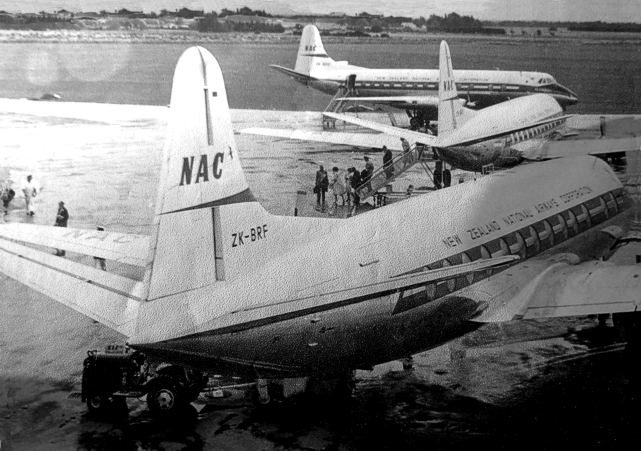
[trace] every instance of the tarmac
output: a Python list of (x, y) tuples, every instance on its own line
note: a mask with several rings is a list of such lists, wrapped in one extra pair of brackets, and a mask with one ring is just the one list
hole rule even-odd
[[(128, 410), (107, 418), (93, 417), (78, 399), (67, 399), (70, 393), (78, 390), (85, 351), (103, 348), (107, 343), (122, 343), (125, 338), (13, 280), (0, 275), (0, 450), (132, 449), (151, 450), (189, 449), (256, 450), (454, 449), (488, 446), (498, 449), (529, 449), (588, 448), (626, 449), (638, 446), (639, 403), (638, 382), (627, 379), (623, 345), (613, 327), (598, 328), (596, 318), (566, 318), (490, 325), (448, 345), (414, 356), (413, 369), (405, 370), (400, 362), (391, 362), (368, 371), (358, 371), (354, 398), (341, 402), (319, 398), (296, 399), (264, 409), (254, 407), (245, 392), (232, 389), (224, 399), (202, 398), (171, 424), (151, 420), (143, 400), (128, 400)], [(18, 183), (30, 172), (41, 185), (34, 218), (27, 218), (19, 193), (3, 221), (28, 221), (52, 226), (58, 201), (64, 200), (70, 214), (69, 227), (91, 228), (102, 225), (108, 230), (146, 234), (152, 217), (165, 130), (165, 108), (113, 106), (111, 114), (99, 105), (78, 107), (30, 102), (9, 104), (0, 101), (1, 160), (0, 180), (10, 176)], [(361, 168), (365, 152), (347, 148), (237, 136), (242, 165), (253, 193), (271, 213), (291, 215), (296, 205), (296, 191), (307, 191), (301, 214), (313, 214), (312, 186), (317, 165)], [(235, 128), (281, 123), (312, 123), (318, 118), (312, 114), (254, 111), (233, 111)], [(400, 180), (394, 190), (403, 191), (408, 184), (425, 185), (425, 175), (418, 166)], [(618, 257), (629, 264), (641, 250), (629, 246)], [(378, 163), (383, 155), (368, 153)]]

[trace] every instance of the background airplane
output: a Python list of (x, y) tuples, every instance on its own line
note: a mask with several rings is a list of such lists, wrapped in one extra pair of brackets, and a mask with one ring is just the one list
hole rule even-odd
[[(372, 69), (350, 65), (345, 61), (335, 61), (326, 54), (318, 29), (313, 25), (307, 25), (303, 30), (295, 67), (291, 69), (276, 65), (270, 65), (275, 69), (289, 76), (302, 84), (337, 97), (331, 108), (333, 112), (340, 112), (339, 107), (345, 105), (345, 101), (385, 105), (406, 110), (412, 117), (412, 127), (420, 127), (426, 121), (437, 119), (439, 71), (435, 69)], [(537, 72), (486, 70), (459, 70), (454, 73), (454, 77), (459, 85), (461, 100), (470, 107), (481, 108), (508, 100), (536, 93), (544, 93), (554, 97), (563, 108), (577, 103), (578, 99), (574, 93), (560, 84), (549, 74)]]
[[(198, 47), (187, 50), (176, 67), (170, 111), (171, 115), (151, 236), (14, 224), (0, 226), (0, 271), (127, 336), (130, 346), (143, 352), (152, 362), (165, 364), (148, 374), (142, 390), (152, 411), (168, 413), (193, 399), (204, 386), (209, 372), (229, 371), (257, 379), (259, 399), (267, 402), (271, 396), (303, 390), (309, 378), (343, 378), (357, 368), (365, 368), (438, 346), (490, 322), (599, 313), (629, 313), (639, 308), (640, 269), (636, 266), (613, 266), (599, 261), (627, 239), (630, 205), (623, 187), (611, 169), (599, 159), (588, 157), (517, 168), (426, 196), (420, 196), (346, 220), (274, 216), (266, 212), (256, 200), (245, 180), (233, 134), (222, 73), (212, 54)], [(60, 248), (144, 267), (144, 278), (139, 281), (61, 258), (33, 245)], [(269, 384), (288, 388), (270, 393)], [(462, 208), (450, 209), (454, 197)]]
[[(359, 126), (377, 132), (383, 135), (334, 132), (308, 132), (256, 128), (244, 129), (242, 133), (284, 137), (289, 138), (379, 148), (390, 143), (389, 137), (403, 138), (409, 142), (430, 147), (439, 158), (454, 167), (469, 171), (481, 172), (485, 166), (509, 167), (519, 164), (526, 160), (538, 160), (581, 155), (631, 151), (639, 149), (639, 142), (636, 137), (599, 140), (597, 144), (592, 140), (576, 140), (568, 142), (550, 142), (563, 137), (566, 121), (570, 116), (563, 114), (563, 110), (552, 96), (545, 94), (535, 94), (506, 101), (474, 112), (460, 104), (448, 45), (444, 40), (441, 44), (439, 63), (440, 76), (438, 109), (439, 113), (438, 136), (363, 119), (353, 115), (330, 113), (324, 113), (325, 117)], [(401, 142), (397, 142), (389, 148), (399, 148)], [(416, 160), (415, 156), (408, 155), (408, 159)]]

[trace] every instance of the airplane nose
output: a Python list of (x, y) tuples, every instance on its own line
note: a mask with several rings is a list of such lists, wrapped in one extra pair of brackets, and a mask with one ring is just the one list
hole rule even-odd
[(574, 92), (562, 85), (558, 84), (559, 89), (565, 94), (565, 103), (568, 105), (573, 105), (577, 103), (578, 103), (578, 97)]

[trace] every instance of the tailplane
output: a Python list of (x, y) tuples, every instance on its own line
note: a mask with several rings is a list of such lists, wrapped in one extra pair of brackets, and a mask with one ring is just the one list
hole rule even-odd
[(439, 135), (452, 131), (459, 127), (474, 115), (472, 111), (465, 108), (459, 99), (454, 76), (449, 48), (446, 41), (442, 41), (440, 46), (439, 63), (439, 93), (438, 116), (438, 125)]
[[(262, 223), (260, 218), (268, 215), (255, 199), (247, 184), (240, 163), (233, 132), (225, 87), (221, 70), (215, 58), (204, 48), (194, 47), (187, 50), (180, 58), (174, 75), (170, 111), (169, 131), (165, 146), (156, 210), (150, 241), (149, 265), (144, 279), (148, 290), (147, 301), (193, 289), (227, 279), (223, 246), (230, 237), (222, 230), (249, 230), (242, 222), (247, 215), (252, 218), (252, 227)], [(237, 213), (230, 214), (229, 209), (243, 204)]]
[(336, 62), (328, 56), (324, 48), (319, 31), (315, 25), (306, 25), (303, 30), (299, 47), (298, 54), (294, 70), (298, 73), (308, 75), (313, 68), (324, 68)]

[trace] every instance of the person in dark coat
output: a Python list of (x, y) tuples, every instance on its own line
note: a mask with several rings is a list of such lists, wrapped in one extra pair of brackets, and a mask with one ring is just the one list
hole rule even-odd
[(316, 173), (316, 177), (314, 191), (317, 195), (317, 203), (316, 210), (320, 210), (325, 211), (326, 207), (325, 193), (328, 191), (329, 184), (329, 180), (328, 175), (321, 164), (319, 169)]
[(383, 146), (384, 155), (383, 156), (383, 165), (385, 169), (386, 177), (388, 179), (394, 176), (394, 169), (392, 165), (393, 157), (391, 150), (390, 150), (385, 146)]
[[(65, 205), (63, 201), (60, 201), (59, 204), (55, 222), (54, 226), (59, 227), (67, 227), (69, 216), (68, 212), (64, 205)], [(55, 255), (59, 256), (63, 256), (67, 253), (63, 250), (57, 249)]]

